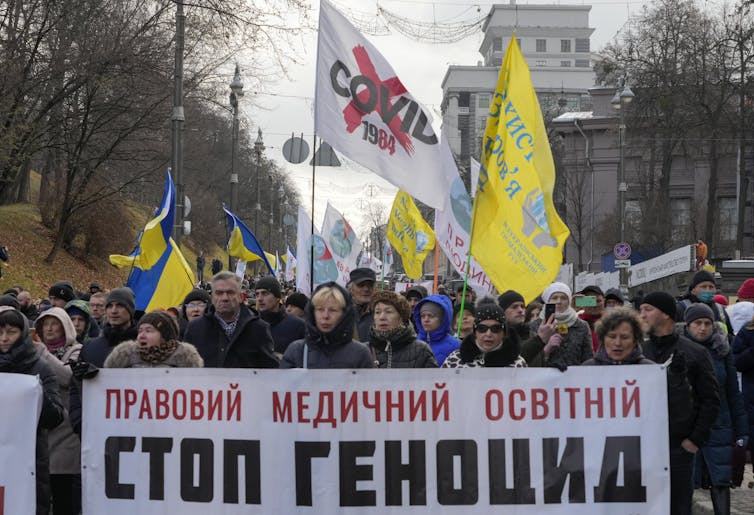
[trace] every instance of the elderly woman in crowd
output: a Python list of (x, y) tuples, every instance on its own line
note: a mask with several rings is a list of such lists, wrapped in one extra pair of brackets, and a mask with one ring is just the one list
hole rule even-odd
[(376, 292), (373, 296), (370, 311), (373, 315), (373, 324), (369, 332), (369, 340), (368, 344), (371, 351), (377, 368), (434, 368), (438, 366), (431, 348), (424, 342), (417, 339), (413, 327), (410, 321), (411, 311), (408, 301), (402, 296), (394, 292), (385, 290)]
[[(535, 338), (528, 341), (528, 345), (538, 345), (537, 349), (525, 348), (526, 356), (533, 356), (528, 366), (553, 366), (565, 371), (567, 366), (578, 365), (593, 357), (591, 333), (587, 323), (579, 319), (577, 313), (571, 306), (572, 293), (570, 287), (563, 283), (554, 282), (544, 290), (542, 297), (547, 304), (555, 304), (554, 321), (557, 325), (557, 331), (545, 342)], [(529, 325), (535, 333), (544, 320), (546, 309), (542, 309), (540, 316)]]
[(373, 368), (373, 360), (367, 346), (353, 339), (356, 315), (355, 307), (350, 294), (335, 282), (330, 282), (319, 285), (306, 308), (306, 335), (304, 339), (294, 341), (287, 347), (279, 368), (303, 368), (322, 369), (345, 368)]
[(733, 356), (727, 337), (715, 322), (715, 315), (710, 307), (702, 302), (689, 305), (684, 314), (685, 328), (685, 336), (704, 347), (711, 357), (719, 387), (720, 408), (708, 440), (696, 454), (694, 469), (694, 487), (710, 489), (712, 502), (715, 515), (726, 515), (730, 513), (730, 489), (732, 477), (732, 468), (733, 446), (746, 447), (748, 436), (748, 425), (742, 396), (739, 387)]
[(185, 333), (188, 323), (195, 319), (199, 318), (204, 315), (207, 308), (211, 303), (210, 294), (205, 290), (200, 288), (196, 288), (187, 294), (182, 303), (179, 321), (179, 337), (182, 338)]
[(520, 341), (517, 333), (508, 329), (502, 308), (492, 298), (484, 298), (477, 304), (473, 328), (473, 333), (464, 338), (459, 348), (451, 353), (442, 365), (443, 368), (492, 367), (527, 367), (526, 361), (519, 355), (520, 349)]
[[(50, 504), (48, 430), (54, 428), (63, 422), (64, 408), (60, 395), (58, 383), (54, 373), (45, 362), (42, 356), (44, 349), (32, 341), (26, 317), (17, 310), (8, 306), (0, 306), (0, 373), (11, 373), (38, 376), (42, 387), (42, 409), (38, 420), (36, 440), (36, 515), (48, 515)], [(12, 464), (3, 464), (3, 466), (12, 466)]]
[(203, 368), (203, 360), (194, 346), (188, 343), (178, 341), (178, 327), (172, 317), (163, 311), (153, 311), (144, 315), (138, 323), (136, 340), (125, 341), (116, 346), (104, 362), (104, 368)]
[(70, 408), (70, 390), (72, 378), (72, 372), (68, 362), (77, 360), (82, 346), (77, 340), (77, 332), (71, 319), (66, 311), (59, 307), (52, 307), (39, 315), (34, 325), (37, 338), (43, 343), (47, 351), (42, 353), (42, 358), (55, 375), (58, 383), (63, 404), (66, 409), (64, 422), (49, 432), (50, 481), (52, 497), (52, 515), (77, 515), (81, 510), (81, 470), (80, 457), (81, 451), (79, 438), (73, 431), (67, 413)]
[(654, 364), (651, 360), (646, 359), (642, 354), (641, 343), (643, 336), (642, 324), (639, 315), (635, 311), (624, 308), (615, 308), (600, 319), (595, 326), (595, 333), (599, 343), (598, 349), (594, 357), (586, 361), (582, 365), (616, 365), (639, 364)]

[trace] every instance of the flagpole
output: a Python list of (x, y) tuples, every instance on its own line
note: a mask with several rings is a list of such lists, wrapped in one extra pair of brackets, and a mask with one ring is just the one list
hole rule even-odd
[[(310, 256), (309, 260), (310, 270), (310, 292), (313, 293), (314, 289), (314, 258), (315, 260), (314, 251), (314, 233), (315, 229), (314, 222), (315, 187), (316, 169), (316, 143), (317, 137), (315, 132), (313, 136), (313, 143), (312, 147), (313, 151), (312, 166), (312, 186), (311, 209), (310, 247)], [(320, 147), (321, 149), (321, 142)]]
[[(478, 196), (475, 191), (472, 212), (472, 217), (470, 229), (466, 265), (465, 269), (463, 286), (462, 297), (460, 306), (456, 332), (456, 337), (460, 336), (461, 325), (465, 303), (471, 256), (471, 250), (472, 246), (471, 237), (473, 235), (477, 212), (477, 200)], [(477, 185), (469, 185), (476, 189)], [(486, 162), (481, 165), (484, 166)]]
[(439, 255), (438, 251), (439, 241), (435, 237), (434, 260), (434, 272), (433, 289), (433, 293), (438, 294), (438, 285), (439, 263)]

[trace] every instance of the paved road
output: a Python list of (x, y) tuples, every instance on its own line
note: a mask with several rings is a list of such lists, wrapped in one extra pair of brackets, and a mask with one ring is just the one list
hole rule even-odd
[[(731, 490), (731, 515), (741, 515), (745, 514), (749, 515), (754, 514), (754, 474), (752, 474), (752, 464), (746, 464), (744, 480), (741, 487)], [(709, 490), (695, 490), (694, 496), (693, 515), (713, 515), (714, 513), (710, 497)]]

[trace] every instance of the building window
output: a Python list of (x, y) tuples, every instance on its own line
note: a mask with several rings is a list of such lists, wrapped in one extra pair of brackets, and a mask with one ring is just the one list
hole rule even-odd
[(691, 223), (691, 200), (687, 198), (682, 198), (678, 199), (671, 199), (670, 203), (671, 211), (671, 224), (672, 232), (671, 236), (674, 244), (680, 244), (686, 242), (691, 241), (692, 237), (690, 233)]
[(486, 94), (478, 94), (477, 104), (480, 109), (488, 109), (490, 105), (490, 95)]
[(494, 66), (498, 67), (502, 65), (502, 58), (500, 57), (496, 57), (492, 59), (492, 66)]
[(538, 67), (542, 67), (547, 66), (547, 61), (545, 60), (537, 60), (535, 64)]
[(459, 98), (458, 103), (459, 107), (464, 107), (468, 108), (470, 105), (470, 93), (468, 92), (460, 92), (459, 94)]
[(502, 52), (503, 48), (503, 42), (502, 38), (493, 38), (492, 43), (492, 47), (493, 51), (498, 52)]
[(579, 53), (586, 53), (590, 52), (590, 41), (588, 38), (582, 39), (577, 38), (575, 41), (575, 51)]
[(564, 53), (570, 53), (571, 51), (571, 40), (569, 40), (563, 39), (565, 40), (561, 40), (561, 52)]
[(536, 52), (546, 52), (547, 50), (546, 40), (544, 39), (536, 39)]
[(482, 131), (484, 131), (486, 128), (486, 124), (487, 118), (485, 117), (480, 117), (478, 120), (478, 129)]
[(575, 66), (578, 67), (589, 68), (590, 66), (590, 61), (587, 59), (576, 59), (575, 62)]
[(718, 214), (719, 212), (719, 241), (732, 241), (736, 240), (737, 232), (737, 203), (735, 197), (719, 198)]
[(564, 60), (560, 61), (560, 66), (563, 67), (570, 67), (571, 65), (571, 61), (569, 60)]

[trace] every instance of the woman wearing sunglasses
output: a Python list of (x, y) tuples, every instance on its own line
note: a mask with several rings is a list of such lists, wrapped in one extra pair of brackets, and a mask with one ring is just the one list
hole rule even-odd
[(445, 368), (488, 367), (527, 367), (526, 361), (520, 356), (520, 340), (516, 332), (507, 330), (504, 313), (493, 298), (484, 298), (477, 304), (473, 332), (462, 341), (460, 348), (452, 352), (441, 366)]

